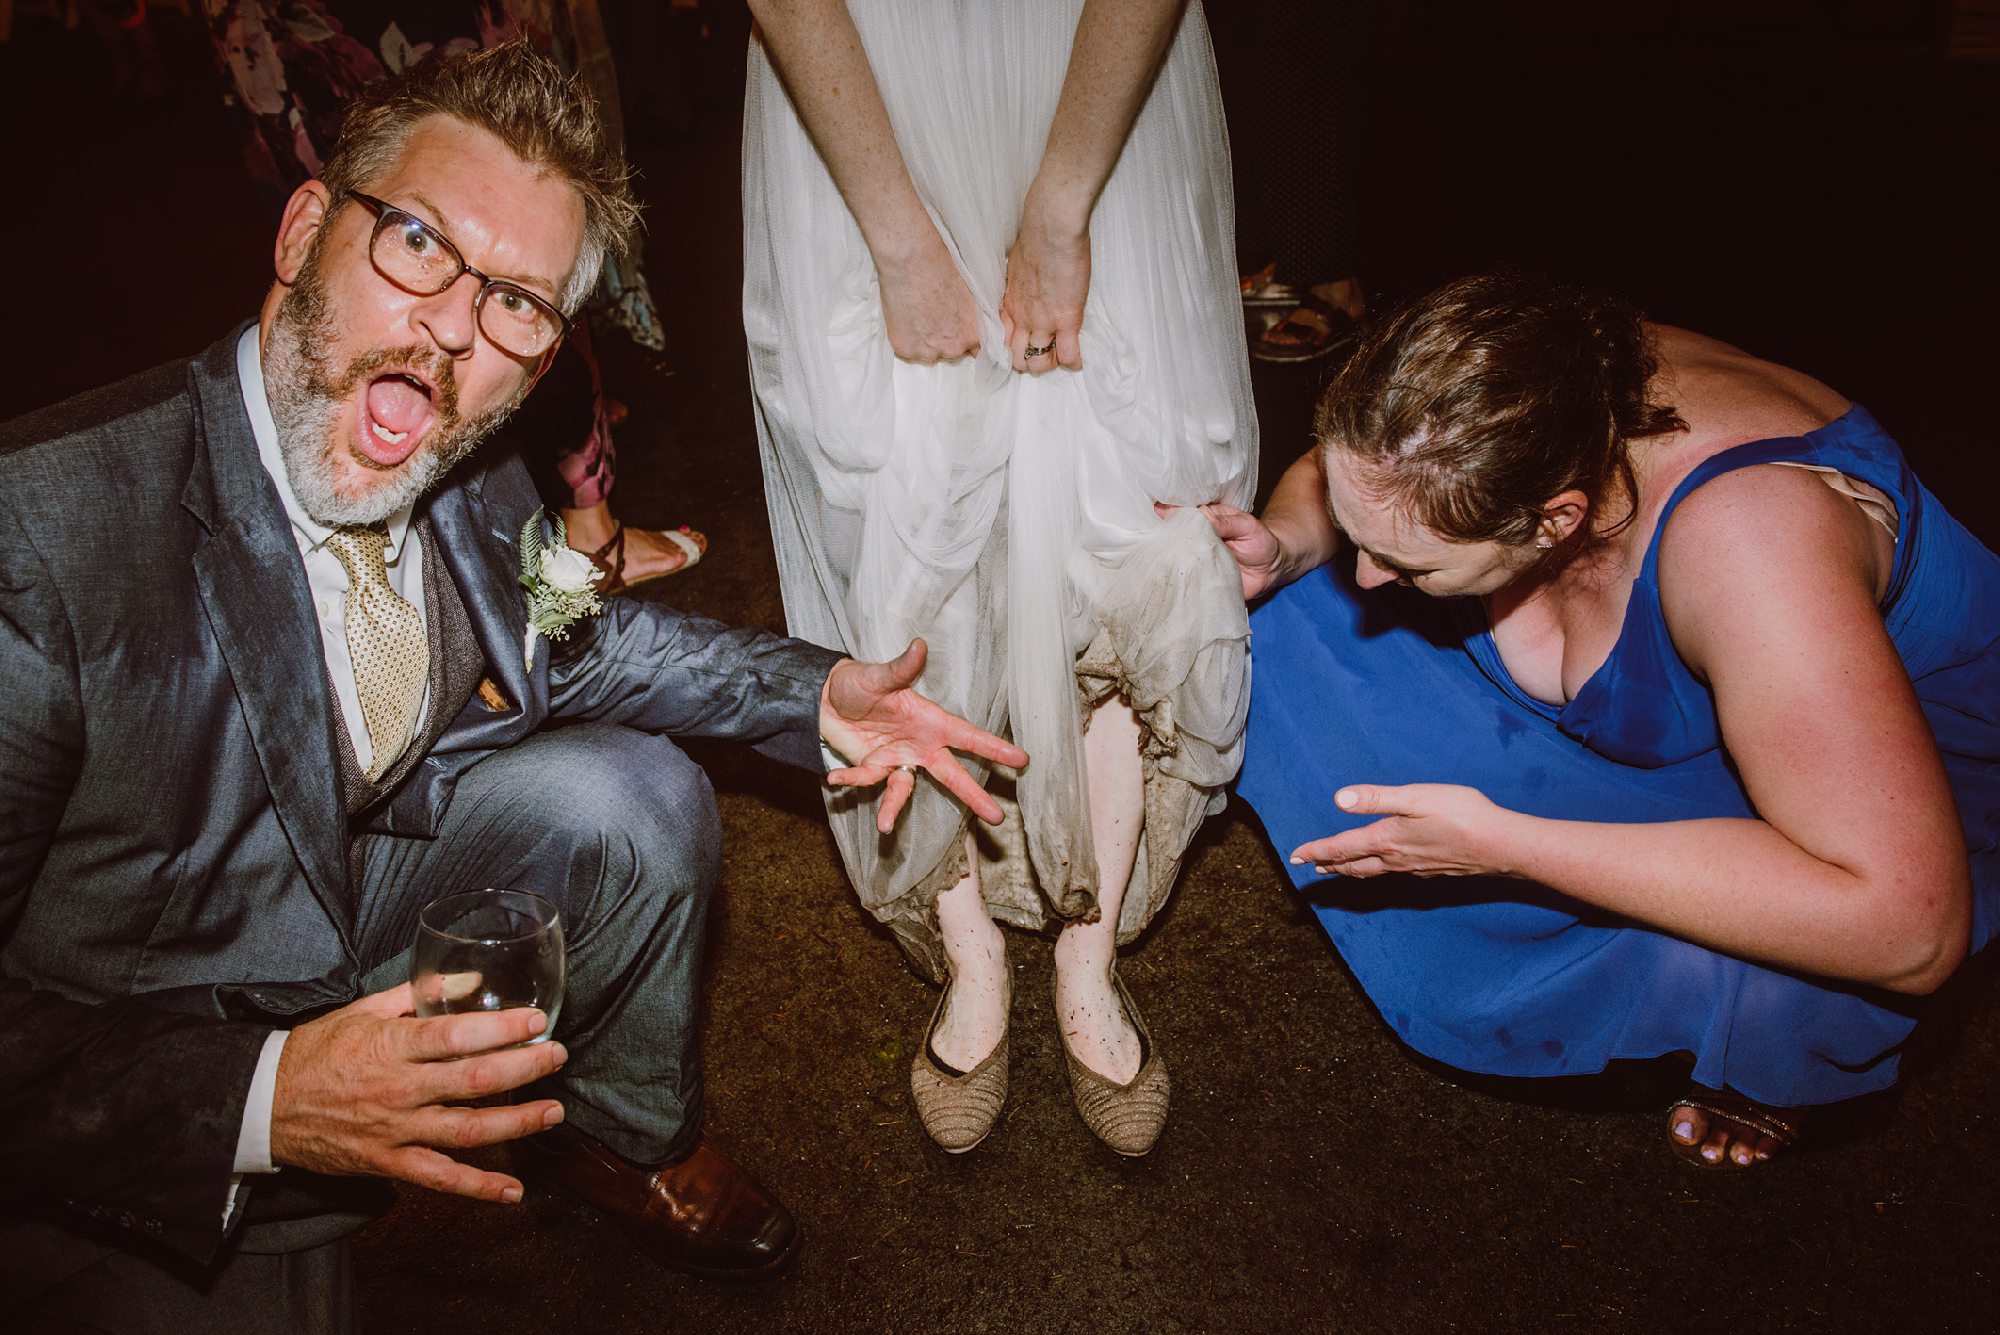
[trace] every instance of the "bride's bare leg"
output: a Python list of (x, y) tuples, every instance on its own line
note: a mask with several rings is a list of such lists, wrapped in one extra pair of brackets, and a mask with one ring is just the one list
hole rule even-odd
[(968, 874), (938, 897), (937, 908), (943, 947), (952, 971), (947, 1000), (931, 1044), (938, 1060), (960, 1071), (970, 1071), (992, 1052), (1006, 1032), (1010, 986), (1003, 932), (990, 916), (982, 900), (970, 834), (967, 839)]
[(1059, 1020), (1071, 1051), (1090, 1069), (1115, 1082), (1126, 1083), (1138, 1073), (1141, 1043), (1110, 981), (1116, 961), (1116, 927), (1125, 890), (1133, 870), (1144, 813), (1143, 773), (1139, 749), (1140, 728), (1135, 713), (1123, 699), (1113, 696), (1100, 703), (1093, 712), (1084, 740), (1093, 839), (1099, 872), (1099, 921), (1071, 924), (1060, 932), (1055, 950), (1055, 994)]

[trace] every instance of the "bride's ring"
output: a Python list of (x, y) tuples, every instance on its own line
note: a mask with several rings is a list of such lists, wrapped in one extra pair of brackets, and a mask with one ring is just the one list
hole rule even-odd
[(1024, 346), (1024, 358), (1030, 359), (1050, 353), (1054, 346), (1053, 342), (1040, 346)]
[(895, 770), (907, 773), (913, 773), (919, 769), (919, 765), (913, 763), (897, 764), (893, 767)]

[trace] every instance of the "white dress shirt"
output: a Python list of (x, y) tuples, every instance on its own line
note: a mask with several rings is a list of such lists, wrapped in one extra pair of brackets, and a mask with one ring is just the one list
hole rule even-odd
[[(352, 662), (346, 642), (343, 612), (349, 582), (343, 564), (325, 542), (333, 530), (311, 518), (301, 507), (287, 477), (262, 373), (258, 326), (244, 332), (237, 349), (237, 367), (244, 401), (263, 465), (281, 497), (305, 569), (319, 624), (325, 662), (360, 769), (366, 772), (372, 761), (372, 745), (360, 707)], [(243, 1174), (276, 1172), (270, 1156), (270, 1133), (278, 1065), (289, 1031), (280, 1028), (267, 1037), (249, 1089), (224, 1214), (225, 1224), (233, 1213)], [(405, 506), (387, 519), (388, 543), (384, 558), (391, 587), (424, 617), (425, 607), (420, 536), (411, 525), (414, 504)], [(427, 710), (431, 685), (426, 683), (425, 705)]]
[[(349, 584), (344, 565), (325, 541), (334, 531), (304, 512), (289, 482), (264, 386), (257, 328), (251, 327), (239, 342), (237, 359), (244, 400), (265, 470), (274, 482), (291, 524), (292, 533), (303, 561), (320, 628), (324, 658), (360, 768), (365, 772), (373, 760), (372, 746), (360, 705), (344, 625), (344, 603)], [(426, 613), (420, 538), (411, 526), (414, 502), (387, 517), (388, 544), (384, 554), (390, 586), (424, 618)], [(421, 710), (415, 732), (420, 733), (424, 723)], [(425, 704), (429, 701), (430, 685), (427, 681)]]

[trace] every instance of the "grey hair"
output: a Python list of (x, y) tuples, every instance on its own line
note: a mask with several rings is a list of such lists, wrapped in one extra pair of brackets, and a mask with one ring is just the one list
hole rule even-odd
[(320, 175), (337, 202), (391, 168), (418, 122), (440, 113), (489, 132), (522, 161), (560, 176), (576, 190), (584, 207), (584, 244), (578, 262), (559, 299), (565, 314), (573, 314), (595, 286), (606, 258), (631, 255), (641, 227), (639, 206), (631, 193), (629, 168), (609, 136), (593, 95), (580, 79), (566, 74), (523, 37), (490, 48), (423, 62), (400, 75), (368, 85), (348, 107), (339, 136)]

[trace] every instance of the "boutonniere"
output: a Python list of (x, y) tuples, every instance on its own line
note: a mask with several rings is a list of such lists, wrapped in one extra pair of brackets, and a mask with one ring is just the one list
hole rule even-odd
[(522, 569), (518, 581), (528, 594), (528, 622), (524, 644), (524, 667), (531, 672), (537, 635), (554, 640), (566, 639), (569, 626), (581, 617), (598, 613), (603, 605), (593, 586), (604, 574), (586, 555), (568, 548), (564, 522), (559, 515), (553, 522), (553, 544), (545, 545), (541, 536), (544, 511), (539, 508), (524, 525), (521, 536)]

